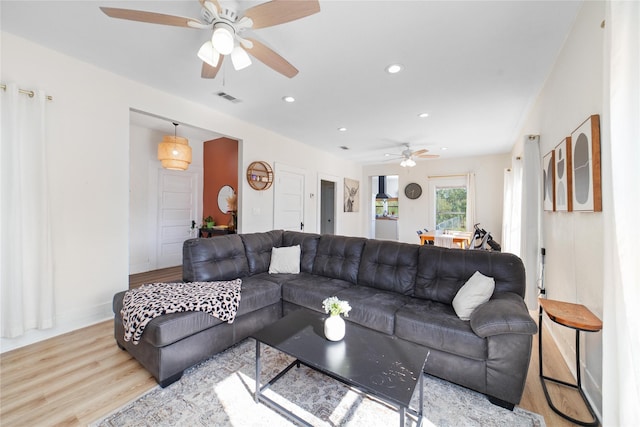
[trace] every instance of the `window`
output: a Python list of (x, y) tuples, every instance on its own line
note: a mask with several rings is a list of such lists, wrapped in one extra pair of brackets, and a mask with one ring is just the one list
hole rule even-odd
[(468, 180), (466, 175), (461, 175), (450, 177), (429, 177), (429, 187), (428, 200), (429, 204), (427, 217), (429, 230), (446, 230), (469, 231), (472, 225), (473, 219), (473, 209), (469, 204), (470, 197), (468, 185)]
[(467, 191), (466, 186), (449, 187), (451, 186), (436, 186), (435, 193), (435, 230), (453, 230), (464, 231), (466, 228), (466, 217)]

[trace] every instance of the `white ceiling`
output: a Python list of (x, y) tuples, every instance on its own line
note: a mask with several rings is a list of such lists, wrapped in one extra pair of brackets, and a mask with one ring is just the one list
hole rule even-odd
[[(426, 148), (444, 158), (509, 152), (526, 116), (553, 65), (581, 5), (581, 1), (362, 1), (321, 0), (318, 14), (278, 26), (252, 31), (251, 35), (271, 47), (301, 71), (291, 80), (256, 61), (243, 71), (234, 71), (229, 60), (214, 80), (200, 79), (201, 64), (195, 52), (210, 35), (208, 31), (110, 19), (97, 8), (103, 6), (137, 9), (200, 18), (199, 1), (0, 1), (1, 29), (140, 82), (208, 106), (302, 142), (358, 162), (379, 163), (386, 160), (384, 153), (401, 153), (403, 143), (410, 143), (413, 149)], [(395, 75), (386, 74), (385, 67), (392, 63), (402, 63), (404, 71)], [(243, 101), (233, 104), (214, 95), (221, 90)], [(293, 95), (297, 101), (289, 105), (281, 100), (284, 95)], [(240, 10), (260, 3), (241, 1)], [(422, 111), (430, 114), (429, 118), (417, 118)], [(338, 132), (338, 127), (347, 127), (347, 132)]]

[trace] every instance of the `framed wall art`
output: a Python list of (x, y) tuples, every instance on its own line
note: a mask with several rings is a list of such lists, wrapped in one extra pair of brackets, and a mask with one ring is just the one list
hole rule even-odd
[(344, 212), (359, 212), (359, 181), (347, 178), (344, 178)]
[(573, 207), (571, 194), (572, 188), (572, 177), (571, 173), (572, 167), (571, 142), (571, 137), (567, 137), (559, 144), (554, 148), (555, 178), (555, 211), (562, 211), (571, 212)]
[(552, 150), (543, 157), (543, 209), (546, 211), (556, 211), (555, 186), (555, 150)]
[(599, 115), (592, 115), (575, 130), (571, 136), (571, 150), (573, 163), (572, 172), (573, 184), (572, 193), (573, 211), (597, 212), (602, 211), (600, 143)]

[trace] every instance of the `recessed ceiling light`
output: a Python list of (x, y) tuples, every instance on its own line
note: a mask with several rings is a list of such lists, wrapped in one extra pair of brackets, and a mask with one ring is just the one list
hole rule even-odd
[(398, 73), (403, 70), (404, 67), (400, 64), (392, 64), (388, 66), (387, 65), (386, 71), (390, 74), (394, 74)]
[(443, 151), (445, 151), (449, 148), (447, 147), (442, 147), (441, 150)]
[(423, 118), (429, 117), (429, 113), (424, 112), (419, 114), (418, 113), (418, 117)]
[(284, 96), (282, 99), (284, 102), (291, 103), (295, 102), (295, 98), (292, 96)]
[(342, 127), (338, 128), (338, 131), (342, 132), (346, 132), (347, 130), (347, 128), (345, 127)]

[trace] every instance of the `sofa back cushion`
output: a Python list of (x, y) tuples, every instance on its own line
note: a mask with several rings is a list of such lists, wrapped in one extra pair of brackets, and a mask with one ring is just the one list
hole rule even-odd
[(524, 266), (520, 258), (512, 254), (479, 250), (448, 249), (429, 245), (419, 246), (418, 263), (414, 296), (444, 303), (451, 304), (458, 291), (476, 271), (495, 279), (495, 288), (494, 293), (513, 292), (524, 298), (525, 288), (525, 273)]
[(306, 273), (312, 273), (314, 261), (317, 251), (320, 235), (311, 233), (306, 233), (294, 231), (284, 231), (282, 242), (282, 246), (293, 246), (300, 245), (301, 250), (300, 271)]
[(418, 262), (418, 245), (390, 241), (376, 240), (366, 240), (360, 264), (358, 276), (358, 285), (371, 287), (406, 295), (413, 294)]
[(354, 284), (357, 283), (358, 273), (362, 252), (366, 238), (329, 235), (321, 235), (319, 241), (312, 272), (314, 274), (336, 279), (340, 279)]
[(268, 271), (271, 259), (271, 252), (273, 247), (280, 247), (282, 243), (283, 230), (273, 230), (268, 232), (262, 232), (242, 234), (240, 236), (244, 244), (249, 270), (249, 274), (252, 275)]
[(239, 235), (224, 235), (211, 238), (187, 239), (183, 245), (183, 278), (184, 282), (230, 280), (246, 276), (250, 273), (243, 243)]

